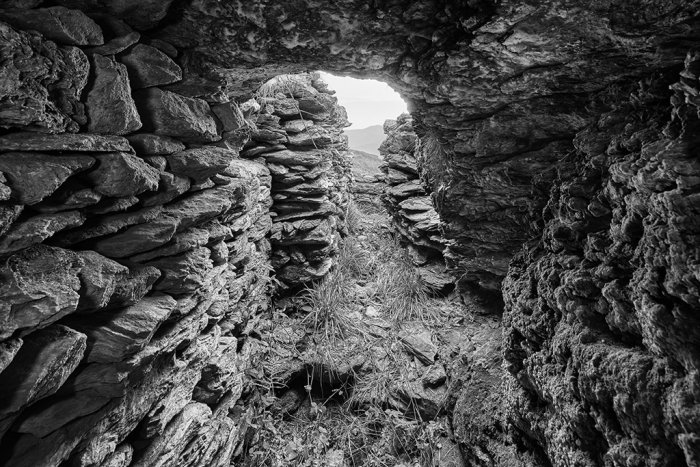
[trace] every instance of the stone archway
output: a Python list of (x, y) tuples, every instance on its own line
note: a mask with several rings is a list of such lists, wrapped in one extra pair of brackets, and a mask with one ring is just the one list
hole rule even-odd
[[(491, 1), (357, 1), (148, 1), (56, 0), (71, 10), (45, 12), (41, 1), (13, 0), (13, 10), (0, 10), (8, 60), (0, 125), (8, 132), (26, 129), (50, 132), (130, 134), (141, 125), (173, 124), (161, 110), (185, 105), (190, 124), (173, 129), (182, 136), (173, 151), (217, 141), (229, 100), (246, 97), (264, 79), (285, 72), (319, 69), (386, 80), (410, 102), (422, 146), (420, 176), (431, 188), (449, 246), (445, 258), (465, 288), (504, 291), (503, 350), (506, 373), (485, 373), (464, 388), (455, 417), (466, 454), (477, 465), (508, 465), (517, 451), (527, 452), (522, 464), (583, 465), (694, 465), (698, 463), (698, 338), (697, 183), (696, 143), (698, 71), (698, 28), (698, 1), (647, 2)], [(55, 156), (30, 156), (41, 170), (57, 165), (54, 190), (70, 176), (88, 171), (99, 160), (100, 173), (88, 177), (103, 188), (97, 195), (123, 199), (136, 197), (158, 185), (159, 174), (131, 157), (94, 156), (130, 151), (120, 138), (23, 137), (3, 137), (2, 152), (90, 153), (58, 164)], [(84, 254), (51, 251), (6, 261), (7, 289), (3, 295), (44, 293), (40, 279), (28, 293), (26, 277), (44, 277), (47, 264), (62, 265), (50, 273), (68, 287), (49, 299), (58, 316), (84, 299), (85, 291), (121, 290), (121, 306), (138, 294), (133, 290), (154, 280), (150, 271), (127, 267)], [(177, 66), (151, 86), (135, 92), (148, 108), (146, 117), (133, 106), (120, 61), (127, 48), (135, 61), (170, 55)], [(2, 207), (3, 233), (22, 217), (22, 207), (39, 203), (53, 191), (26, 190), (19, 196), (20, 175), (9, 181)], [(85, 437), (54, 459), (67, 458), (77, 448), (82, 465), (105, 460), (100, 445)], [(141, 212), (139, 222), (115, 218), (110, 231), (93, 230), (94, 238), (123, 231), (126, 226), (159, 221), (159, 214)], [(237, 175), (243, 193), (260, 190), (261, 174), (246, 166)], [(4, 333), (8, 363), (21, 347), (10, 324)], [(169, 212), (160, 232), (172, 233), (182, 226), (182, 211)], [(58, 230), (80, 224), (80, 215), (41, 220)], [(85, 345), (83, 337), (71, 335), (48, 341), (72, 347)], [(43, 225), (29, 224), (20, 238), (47, 230)], [(223, 192), (201, 204), (237, 197), (222, 187)], [(82, 90), (109, 88), (100, 101)], [(130, 232), (130, 245), (146, 240), (135, 230)], [(82, 271), (89, 270), (108, 278), (106, 285)], [(173, 309), (176, 305), (166, 300), (153, 309)], [(498, 421), (490, 418), (496, 407), (502, 413)], [(137, 41), (149, 47), (136, 54)], [(86, 23), (80, 11), (95, 19)]]

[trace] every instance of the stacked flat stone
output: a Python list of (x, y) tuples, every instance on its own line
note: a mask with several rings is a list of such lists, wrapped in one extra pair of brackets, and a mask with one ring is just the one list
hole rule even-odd
[(151, 41), (122, 21), (101, 13), (89, 16), (77, 10), (53, 7), (30, 10), (0, 9), (0, 27), (6, 59), (0, 66), (2, 79), (0, 157), (0, 449), (3, 466), (138, 465), (224, 466), (243, 440), (246, 407), (235, 408), (244, 389), (244, 373), (250, 360), (250, 347), (242, 331), (250, 318), (267, 308), (269, 295), (271, 176), (264, 162), (238, 158), (248, 128), (237, 106), (229, 102), (212, 103), (172, 91), (182, 77), (177, 50), (166, 42)]
[(272, 175), (273, 221), (271, 241), (273, 245), (272, 263), (278, 280), (287, 287), (294, 288), (324, 277), (333, 265), (340, 237), (345, 231), (344, 216), (347, 208), (350, 173), (346, 137), (341, 133), (348, 124), (346, 112), (314, 73), (295, 75), (283, 75), (264, 85), (266, 96), (258, 98), (262, 108), (255, 118), (256, 125), (243, 156), (264, 158)]
[(386, 185), (382, 199), (392, 218), (393, 226), (404, 239), (412, 259), (425, 283), (432, 289), (439, 292), (446, 292), (451, 286), (454, 280), (446, 273), (443, 255), (445, 242), (440, 229), (440, 218), (435, 210), (430, 196), (420, 181), (417, 157), (418, 139), (414, 131), (412, 118), (406, 113), (394, 120), (387, 120), (384, 125), (384, 131), (387, 137), (378, 150), (385, 160), (381, 167)]

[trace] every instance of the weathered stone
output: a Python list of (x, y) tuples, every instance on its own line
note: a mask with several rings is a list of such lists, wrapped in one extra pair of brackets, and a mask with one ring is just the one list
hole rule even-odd
[(76, 254), (62, 249), (40, 245), (22, 251), (6, 258), (0, 268), (0, 324), (0, 339), (5, 339), (11, 336), (17, 331), (25, 332), (35, 328), (44, 327), (66, 315), (75, 311), (79, 300), (79, 291), (81, 286), (78, 275), (83, 263)]
[(432, 365), (434, 362), (437, 355), (437, 348), (432, 342), (432, 337), (430, 331), (426, 329), (414, 328), (402, 331), (399, 335), (400, 340), (404, 345), (407, 351), (409, 352), (421, 361), (424, 365)]
[(311, 127), (315, 126), (314, 125), (313, 121), (305, 120), (289, 120), (284, 122), (283, 127), (284, 130), (289, 133), (299, 133), (304, 131)]
[(127, 67), (131, 84), (133, 89), (137, 89), (170, 84), (178, 81), (182, 79), (182, 71), (178, 65), (167, 55), (156, 48), (143, 44), (138, 44), (132, 48), (125, 54), (121, 56), (119, 60)]
[(118, 362), (143, 349), (149, 342), (160, 325), (165, 321), (176, 306), (176, 301), (171, 297), (159, 294), (145, 297), (135, 304), (115, 312), (110, 312), (105, 322), (98, 322), (94, 324), (87, 322), (73, 323), (73, 327), (87, 335), (88, 343), (86, 354), (86, 362), (99, 362), (103, 363)]
[(91, 46), (100, 45), (104, 43), (102, 32), (97, 24), (81, 11), (69, 9), (59, 6), (29, 10), (19, 9), (0, 9), (0, 20), (6, 21), (14, 27), (20, 29), (37, 31), (47, 38), (62, 44), (81, 46)]
[(154, 191), (158, 189), (160, 177), (158, 171), (146, 163), (143, 159), (127, 153), (109, 153), (96, 156), (98, 163), (97, 167), (87, 174), (87, 178), (95, 184), (94, 189), (98, 192), (110, 197), (126, 197), (136, 195), (148, 191)]
[(74, 190), (67, 187), (64, 191), (63, 187), (40, 204), (32, 208), (43, 213), (54, 213), (63, 211), (80, 209), (95, 205), (101, 201), (103, 196), (90, 188), (85, 188)]
[(97, 224), (61, 234), (52, 240), (57, 244), (64, 246), (73, 245), (91, 239), (115, 233), (124, 228), (133, 225), (148, 222), (157, 218), (162, 212), (162, 207), (156, 207), (146, 208), (132, 212), (113, 214), (106, 216), (100, 218)]
[(237, 156), (236, 152), (221, 148), (209, 147), (201, 147), (203, 148), (192, 149), (173, 154), (167, 157), (169, 170), (176, 174), (192, 178), (197, 183), (202, 182), (211, 177), (223, 171), (227, 168), (232, 160)]
[(117, 277), (114, 291), (110, 298), (107, 308), (112, 309), (120, 308), (132, 305), (141, 300), (151, 289), (153, 285), (160, 276), (160, 272), (157, 268), (135, 264), (130, 264), (128, 273)]
[(131, 26), (139, 30), (147, 30), (152, 28), (157, 25), (159, 21), (165, 17), (173, 0), (115, 0), (59, 0), (56, 2), (70, 8), (74, 8), (91, 13), (104, 13), (122, 19)]
[[(115, 451), (111, 454), (102, 462), (101, 467), (128, 467), (131, 463), (133, 456), (134, 451), (133, 447), (129, 444), (122, 444), (117, 447)], [(447, 467), (452, 467), (450, 466), (444, 466)], [(462, 467), (460, 466), (454, 466), (457, 467)]]
[(79, 275), (81, 282), (80, 299), (76, 312), (87, 313), (101, 309), (105, 307), (109, 304), (117, 286), (119, 279), (129, 273), (128, 268), (93, 251), (79, 251), (77, 253), (83, 261), (84, 266)]
[(71, 156), (56, 156), (38, 153), (27, 153), (9, 152), (0, 155), (0, 169), (7, 177), (15, 199), (21, 203), (31, 205), (39, 202), (54, 192), (68, 177), (92, 167), (96, 161), (93, 157), (79, 155)]
[(40, 214), (29, 218), (20, 222), (15, 222), (5, 233), (0, 239), (0, 254), (4, 254), (26, 248), (43, 241), (52, 236), (57, 232), (79, 226), (85, 221), (85, 217), (77, 211), (67, 211), (51, 214)]
[(154, 290), (175, 294), (183, 294), (196, 291), (199, 288), (205, 285), (205, 276), (213, 267), (209, 249), (200, 247), (183, 254), (171, 257), (163, 258), (148, 262), (147, 265), (158, 268), (162, 274), (160, 279), (154, 287)]
[(117, 136), (107, 136), (87, 134), (69, 134), (49, 135), (37, 133), (18, 132), (0, 136), (0, 151), (34, 151), (51, 152), (55, 151), (80, 152), (133, 152), (127, 139)]
[(176, 153), (185, 150), (185, 145), (177, 139), (169, 137), (143, 133), (126, 136), (128, 141), (135, 150), (137, 154), (141, 156), (162, 155), (167, 155)]
[(149, 88), (135, 93), (138, 107), (144, 123), (144, 129), (158, 135), (175, 137), (187, 143), (204, 143), (217, 141), (221, 139), (217, 132), (216, 123), (209, 107), (205, 101), (199, 99), (184, 97), (169, 91), (165, 91), (155, 88)]
[(90, 54), (97, 54), (105, 56), (115, 55), (127, 49), (138, 42), (141, 36), (138, 32), (133, 31), (121, 36), (110, 40), (103, 45), (96, 47), (85, 49), (85, 53)]
[(4, 383), (0, 388), (0, 420), (0, 425), (4, 424), (23, 408), (56, 392), (78, 365), (82, 359), (86, 346), (86, 336), (65, 326), (56, 324), (47, 328), (33, 332), (24, 338), (24, 343), (13, 360), (3, 372)]
[(166, 243), (171, 239), (176, 232), (178, 227), (178, 220), (170, 216), (163, 216), (145, 223), (141, 223), (131, 227), (115, 235), (97, 241), (94, 246), (95, 250), (106, 256), (116, 258), (122, 258), (131, 256), (137, 253), (150, 250)]
[(134, 102), (131, 96), (131, 89), (125, 66), (107, 57), (100, 55), (91, 55), (91, 61), (92, 84), (87, 93), (86, 106), (88, 121), (87, 127), (88, 131), (101, 134), (121, 135), (131, 133), (141, 128), (142, 124)]
[(22, 213), (24, 206), (15, 204), (15, 205), (0, 204), (0, 235), (3, 235), (11, 226), (20, 215)]
[(84, 107), (81, 101), (81, 94), (87, 82), (89, 67), (86, 55), (75, 47), (57, 47), (54, 43), (43, 40), (33, 34), (14, 30), (5, 23), (0, 22), (0, 34), (3, 38), (2, 53), (5, 59), (0, 77), (0, 86), (3, 90), (0, 96), (0, 128), (19, 128), (49, 132), (78, 131), (80, 125), (85, 123)]
[(4, 371), (5, 368), (9, 365), (16, 355), (23, 343), (23, 339), (15, 338), (0, 342), (0, 372)]
[(152, 206), (165, 204), (172, 201), (189, 190), (192, 185), (188, 177), (175, 175), (165, 172), (161, 172), (160, 177), (160, 182), (159, 191), (156, 193), (143, 195), (141, 198), (143, 206)]

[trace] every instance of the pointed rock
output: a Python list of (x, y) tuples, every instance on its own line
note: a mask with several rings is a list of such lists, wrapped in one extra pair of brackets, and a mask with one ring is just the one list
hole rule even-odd
[(92, 86), (88, 92), (86, 102), (88, 122), (87, 127), (88, 131), (101, 134), (120, 135), (131, 133), (141, 128), (142, 124), (134, 101), (131, 96), (131, 89), (127, 74), (126, 67), (110, 58), (99, 55), (91, 55)]
[(143, 44), (138, 44), (132, 48), (127, 53), (120, 57), (120, 61), (127, 67), (131, 84), (133, 89), (138, 89), (169, 84), (182, 80), (182, 70), (170, 57), (156, 48)]
[(109, 153), (95, 156), (100, 164), (93, 170), (87, 174), (87, 178), (95, 184), (94, 189), (98, 192), (110, 197), (126, 197), (136, 195), (148, 191), (154, 191), (158, 189), (160, 177), (159, 172), (142, 159), (131, 154), (125, 153)]

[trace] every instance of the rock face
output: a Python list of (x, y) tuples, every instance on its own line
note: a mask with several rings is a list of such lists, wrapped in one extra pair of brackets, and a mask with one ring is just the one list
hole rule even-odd
[[(142, 43), (129, 48), (140, 37), (118, 20), (88, 11), (95, 21), (78, 10), (54, 7), (34, 10), (0, 10), (0, 16), (13, 26), (1, 23), (5, 61), (0, 66), (1, 98), (0, 125), (12, 131), (0, 137), (0, 383), (0, 464), (5, 465), (173, 465), (227, 465), (244, 440), (247, 413), (240, 400), (247, 382), (246, 323), (269, 306), (271, 175), (263, 160), (245, 160), (238, 157), (243, 133), (218, 121), (208, 103), (154, 87), (181, 80), (180, 66), (156, 48)], [(149, 86), (137, 109), (132, 89)], [(150, 133), (136, 133), (144, 119)], [(85, 46), (86, 53), (59, 43)], [(188, 146), (216, 141), (222, 146)], [(110, 42), (101, 48), (103, 32)]]
[[(409, 101), (413, 115), (387, 127), (397, 140), (386, 144), (388, 197), (406, 241), (424, 256), (442, 255), (461, 292), (492, 298), (498, 328), (477, 329), (490, 353), (462, 362), (469, 376), (453, 387), (453, 427), (469, 465), (700, 466), (698, 274), (698, 93), (699, 0), (589, 2), (543, 1), (271, 1), (11, 0), (0, 7), (0, 243), (0, 382), (3, 390), (0, 453), (2, 465), (226, 465), (243, 442), (247, 409), (240, 398), (253, 342), (250, 318), (267, 308), (270, 269), (289, 287), (322, 276), (330, 265), (343, 214), (345, 173), (338, 132), (345, 119), (331, 96), (311, 78), (304, 86), (262, 87), (256, 104), (242, 105), (260, 85), (276, 75), (314, 69), (385, 79)], [(242, 355), (233, 368), (221, 345)], [(114, 350), (120, 361), (107, 361), (101, 349)], [(412, 139), (409, 125), (418, 137), (414, 151), (404, 144)], [(436, 226), (441, 240), (431, 247)]]

